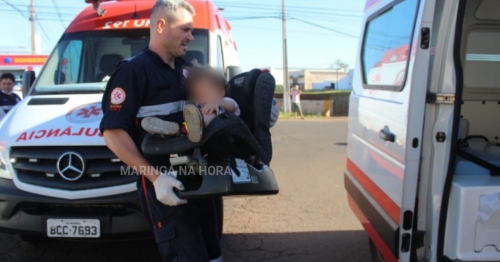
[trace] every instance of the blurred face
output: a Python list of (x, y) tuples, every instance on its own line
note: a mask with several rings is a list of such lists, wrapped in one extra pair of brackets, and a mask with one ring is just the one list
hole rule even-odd
[(0, 82), (0, 86), (2, 90), (6, 93), (11, 93), (15, 84), (11, 79), (2, 79)]
[(193, 83), (191, 87), (191, 96), (196, 104), (217, 103), (221, 101), (225, 94), (224, 88), (218, 85), (209, 79), (204, 78), (200, 78), (200, 79)]
[(193, 26), (193, 16), (185, 8), (179, 8), (176, 13), (176, 19), (171, 21), (163, 19), (160, 20), (160, 23), (165, 23), (161, 26), (163, 29), (161, 35), (163, 43), (169, 54), (175, 57), (182, 57), (185, 53), (190, 42), (194, 39), (192, 34)]

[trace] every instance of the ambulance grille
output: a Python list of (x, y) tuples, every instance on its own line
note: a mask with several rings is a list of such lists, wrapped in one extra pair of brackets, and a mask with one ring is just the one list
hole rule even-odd
[[(83, 190), (116, 186), (135, 182), (137, 178), (136, 174), (130, 171), (125, 164), (118, 159), (107, 147), (83, 146), (76, 147), (15, 147), (11, 148), (10, 159), (18, 179), (23, 182), (29, 184), (51, 188), (67, 190)], [(60, 170), (64, 170), (68, 165), (74, 167), (73, 171), (69, 169), (61, 174)], [(68, 162), (69, 155), (72, 155), (72, 160)], [(85, 161), (81, 164), (80, 157)], [(68, 181), (68, 177), (74, 179)], [(62, 157), (64, 154), (66, 158)]]
[(32, 98), (28, 101), (27, 105), (62, 105), (66, 103), (69, 99), (70, 98)]

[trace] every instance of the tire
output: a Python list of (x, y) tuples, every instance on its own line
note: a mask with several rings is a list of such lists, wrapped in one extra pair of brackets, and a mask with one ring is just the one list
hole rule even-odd
[(385, 262), (384, 258), (382, 256), (370, 238), (367, 239), (369, 239), (369, 243), (371, 256), (373, 262)]

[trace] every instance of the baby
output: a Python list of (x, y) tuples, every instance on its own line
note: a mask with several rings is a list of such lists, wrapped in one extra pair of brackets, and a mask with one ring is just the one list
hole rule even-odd
[(147, 117), (142, 120), (141, 125), (148, 133), (163, 135), (176, 135), (180, 133), (185, 133), (190, 141), (194, 143), (198, 143), (202, 140), (204, 127), (209, 125), (212, 120), (219, 115), (226, 112), (239, 116), (241, 112), (237, 103), (232, 99), (225, 96), (229, 87), (223, 75), (214, 69), (207, 67), (196, 66), (189, 69), (187, 79), (187, 87), (190, 104), (186, 105), (183, 111), (184, 122), (181, 129), (176, 122), (165, 121), (154, 117)]

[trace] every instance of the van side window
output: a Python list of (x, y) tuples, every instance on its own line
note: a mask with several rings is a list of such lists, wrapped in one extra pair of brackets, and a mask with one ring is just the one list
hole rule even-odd
[(418, 0), (407, 0), (398, 3), (387, 10), (375, 16), (368, 21), (366, 26), (362, 48), (362, 65), (364, 82), (364, 88), (369, 89), (379, 89), (393, 91), (401, 91), (406, 80), (407, 70), (410, 58), (410, 53), (414, 55), (415, 47), (411, 46), (413, 32), (418, 6)]
[(82, 60), (81, 58), (82, 54), (82, 40), (74, 40), (69, 43), (66, 49), (63, 54), (63, 55), (59, 69), (61, 73), (65, 76), (65, 80), (63, 83), (59, 82), (60, 84), (64, 84), (79, 83), (80, 68)]
[(223, 44), (222, 40), (220, 36), (218, 36), (217, 39), (217, 68), (224, 69), (223, 48)]

